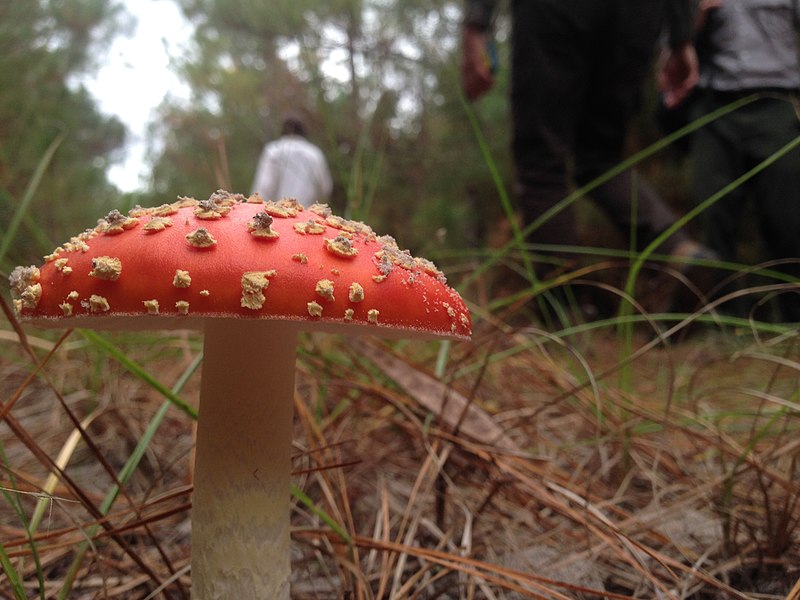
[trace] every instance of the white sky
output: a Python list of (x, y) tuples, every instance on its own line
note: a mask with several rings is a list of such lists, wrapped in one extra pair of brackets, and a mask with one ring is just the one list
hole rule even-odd
[(109, 177), (122, 191), (132, 191), (144, 187), (147, 175), (144, 159), (146, 148), (146, 129), (153, 116), (153, 111), (167, 95), (187, 99), (189, 91), (169, 69), (170, 57), (179, 56), (191, 35), (191, 28), (176, 5), (169, 0), (123, 0), (122, 4), (136, 19), (135, 27), (129, 37), (119, 35), (109, 48), (105, 57), (100, 57), (101, 67), (94, 76), (82, 81), (89, 91), (96, 97), (101, 111), (118, 116), (128, 129), (125, 161), (110, 168)]

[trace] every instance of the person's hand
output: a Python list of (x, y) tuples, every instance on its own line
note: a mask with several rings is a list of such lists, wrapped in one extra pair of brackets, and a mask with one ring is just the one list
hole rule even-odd
[(668, 108), (673, 108), (679, 105), (686, 99), (697, 84), (699, 79), (699, 69), (697, 56), (694, 46), (689, 42), (679, 47), (666, 52), (662, 57), (658, 78), (658, 83), (663, 96), (664, 105)]
[(464, 27), (462, 38), (462, 47), (460, 71), (462, 88), (468, 99), (475, 100), (487, 92), (494, 83), (494, 77), (491, 71), (491, 66), (486, 53), (486, 38), (485, 33), (473, 27)]

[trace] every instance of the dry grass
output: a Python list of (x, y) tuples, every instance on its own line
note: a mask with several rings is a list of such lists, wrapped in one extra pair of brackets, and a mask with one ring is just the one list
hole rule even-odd
[[(796, 334), (702, 331), (680, 344), (653, 343), (643, 330), (624, 340), (611, 331), (596, 331), (561, 337), (531, 328), (514, 330), (484, 315), (472, 343), (387, 345), (366, 338), (356, 342), (332, 336), (304, 336), (298, 361), (294, 454), (295, 484), (314, 501), (314, 510), (297, 500), (293, 513), (293, 598), (301, 599), (732, 598), (798, 598), (800, 571), (797, 524), (800, 514), (798, 369), (800, 364)], [(189, 598), (192, 419), (171, 407), (106, 517), (100, 505), (165, 400), (163, 395), (118, 360), (75, 332), (60, 339), (31, 329), (23, 344), (8, 313), (0, 331), (0, 401), (3, 461), (0, 539), (6, 556), (0, 596), (13, 598), (16, 574), (26, 597), (65, 598)], [(108, 337), (167, 389), (189, 372), (200, 347), (197, 337), (184, 333)], [(196, 401), (199, 371), (187, 379), (178, 395), (191, 405)], [(335, 533), (320, 513), (341, 526), (352, 543)], [(42, 522), (30, 525), (38, 504)]]

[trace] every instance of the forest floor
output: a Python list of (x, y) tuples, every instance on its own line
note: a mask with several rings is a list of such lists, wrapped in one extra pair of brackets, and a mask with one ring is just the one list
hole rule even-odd
[[(544, 598), (797, 599), (800, 592), (800, 513), (798, 368), (800, 363), (797, 332), (709, 325), (694, 329), (691, 336), (662, 339), (641, 324), (621, 335), (619, 325), (577, 327), (554, 334), (533, 325), (511, 328), (502, 321), (482, 317), (471, 342), (383, 343), (373, 339), (304, 334), (298, 352), (292, 480), (314, 504), (293, 501), (293, 598), (491, 599)], [(88, 336), (76, 331), (65, 336), (26, 328), (24, 344), (7, 318), (0, 328), (0, 397), (3, 401), (0, 548), (5, 576), (0, 579), (0, 597), (57, 598), (189, 598), (191, 583), (190, 563), (192, 458), (195, 420), (166, 401), (156, 381), (192, 406), (198, 402), (200, 337), (186, 332)], [(62, 477), (48, 479), (58, 462)], [(122, 482), (120, 494), (113, 494), (115, 477)]]

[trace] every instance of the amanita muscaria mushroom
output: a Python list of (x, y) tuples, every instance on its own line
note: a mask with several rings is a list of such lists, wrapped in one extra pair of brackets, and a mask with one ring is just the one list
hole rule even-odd
[(472, 321), (463, 301), (433, 264), (399, 249), (391, 238), (377, 236), (368, 226), (334, 216), (325, 205), (303, 209), (295, 200), (269, 201), (219, 191), (203, 202), (187, 198), (155, 208), (135, 208), (126, 216), (116, 211), (47, 256), (42, 267), (17, 267), (9, 278), (16, 311), (24, 321), (44, 327), (78, 327), (115, 330), (200, 328), (205, 334), (197, 441), (192, 522), (192, 585), (194, 598), (289, 598), (290, 460), (296, 336), (301, 329), (407, 337), (468, 339)]

